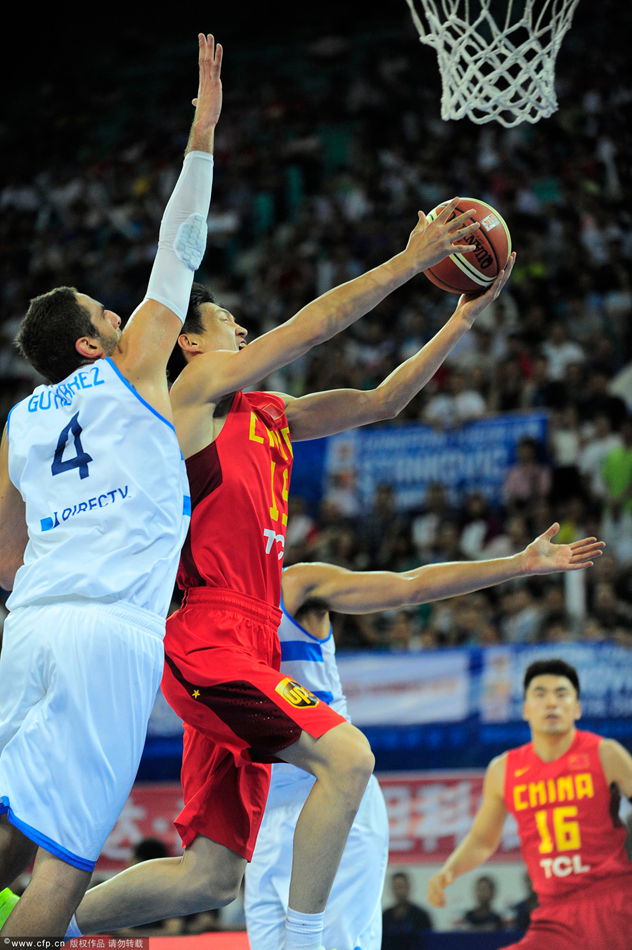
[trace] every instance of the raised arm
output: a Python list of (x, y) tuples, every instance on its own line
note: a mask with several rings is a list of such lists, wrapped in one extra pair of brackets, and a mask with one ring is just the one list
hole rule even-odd
[(485, 776), (482, 801), (469, 832), (463, 840), (447, 859), (440, 871), (431, 877), (428, 884), (427, 895), (429, 903), (436, 907), (445, 906), (445, 887), (452, 883), (455, 878), (481, 865), (494, 853), (500, 843), (504, 823), (507, 813), (503, 797), (506, 753), (491, 761)]
[(164, 213), (160, 229), (158, 249), (152, 270), (145, 299), (136, 310), (125, 327), (113, 359), (126, 377), (145, 395), (151, 395), (151, 386), (163, 385), (167, 361), (175, 343), (186, 315), (194, 272), (201, 262), (206, 244), (207, 223), (212, 183), (214, 132), (221, 111), (222, 95), (221, 75), (222, 47), (215, 44), (213, 36), (198, 35), (199, 82), (194, 115), (182, 169)]
[(456, 251), (470, 252), (475, 245), (460, 243), (479, 226), (477, 222), (466, 225), (467, 212), (448, 221), (449, 215), (460, 199), (454, 198), (433, 222), (428, 222), (423, 212), (418, 212), (418, 222), (410, 235), (405, 249), (387, 261), (364, 274), (329, 291), (304, 307), (286, 322), (268, 332), (237, 352), (213, 351), (196, 356), (181, 375), (172, 391), (172, 398), (177, 398), (179, 406), (203, 401), (216, 402), (224, 395), (253, 386), (272, 372), (298, 358), (315, 346), (328, 340), (370, 311), (387, 296), (417, 274)]
[(286, 410), (293, 441), (307, 440), (337, 433), (352, 428), (396, 417), (401, 411), (434, 375), (456, 344), (471, 327), (479, 314), (499, 295), (510, 276), (515, 259), (514, 253), (491, 287), (481, 296), (462, 295), (454, 312), (446, 323), (422, 349), (399, 366), (373, 390), (340, 389), (287, 399)]
[(25, 507), (21, 496), (9, 478), (8, 463), (8, 435), (5, 427), (0, 447), (0, 586), (5, 590), (12, 590), (15, 574), (22, 563), (25, 548), (28, 539), (25, 516)]
[(577, 570), (592, 566), (595, 558), (600, 556), (605, 545), (594, 538), (586, 538), (570, 544), (556, 544), (551, 540), (559, 530), (559, 523), (554, 523), (522, 551), (508, 557), (477, 561), (450, 562), (426, 565), (401, 573), (384, 571), (354, 572), (335, 565), (320, 563), (294, 564), (283, 572), (283, 595), (288, 609), (292, 614), (308, 599), (320, 600), (329, 609), (343, 613), (360, 614), (431, 602), (479, 590), (521, 577)]

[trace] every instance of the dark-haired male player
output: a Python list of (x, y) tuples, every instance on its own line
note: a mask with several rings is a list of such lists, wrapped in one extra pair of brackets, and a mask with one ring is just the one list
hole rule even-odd
[(121, 333), (119, 317), (91, 298), (70, 288), (59, 288), (32, 300), (17, 337), (23, 354), (49, 382), (12, 408), (3, 439), (0, 462), (0, 584), (10, 591), (0, 666), (0, 886), (4, 888), (35, 858), (33, 875), (22, 899), (2, 928), (3, 937), (62, 937), (88, 883), (103, 844), (128, 795), (138, 767), (148, 720), (163, 669), (165, 623), (182, 543), (189, 525), (190, 499), (186, 474), (173, 424), (165, 364), (185, 319), (194, 273), (204, 254), (212, 178), (214, 133), (221, 109), (221, 48), (211, 36), (198, 35), (199, 84), (195, 112), (182, 169), (162, 218), (158, 247), (145, 298)]
[(277, 631), (293, 440), (310, 439), (395, 416), (425, 384), (478, 315), (501, 292), (513, 265), (514, 257), (483, 297), (461, 297), (453, 315), (425, 347), (395, 370), (375, 391), (338, 390), (299, 397), (247, 391), (258, 381), (368, 311), (393, 290), (456, 248), (473, 231), (460, 216), (448, 221), (457, 198), (431, 223), (421, 213), (403, 252), (309, 304), (292, 319), (245, 346), (246, 331), (227, 310), (197, 287), (179, 342), (188, 363), (170, 390), (175, 422), (191, 486), (192, 518), (177, 580), (184, 593), (182, 607), (168, 619), (163, 693), (185, 724), (182, 781), (185, 806), (176, 823), (186, 850), (183, 858), (144, 863), (89, 891), (76, 916), (80, 930), (90, 933), (223, 905), (234, 898), (253, 850), (268, 791), (271, 761), (282, 759), (317, 777), (296, 826), (292, 877), (284, 950), (313, 950), (321, 945), (324, 908), (348, 832), (373, 769), (373, 756), (363, 734), (299, 683), (279, 672), (280, 652)]
[(523, 714), (531, 729), (531, 741), (492, 760), (486, 772), (482, 803), (468, 834), (428, 884), (428, 899), (433, 906), (445, 905), (444, 890), (456, 877), (479, 866), (493, 854), (500, 842), (505, 816), (510, 812), (517, 821), (523, 857), (539, 901), (525, 937), (512, 947), (530, 950), (628, 950), (632, 944), (632, 867), (625, 850), (626, 831), (617, 813), (621, 794), (632, 798), (632, 756), (620, 743), (574, 728), (581, 713), (579, 677), (575, 669), (560, 658), (534, 661), (525, 672)]

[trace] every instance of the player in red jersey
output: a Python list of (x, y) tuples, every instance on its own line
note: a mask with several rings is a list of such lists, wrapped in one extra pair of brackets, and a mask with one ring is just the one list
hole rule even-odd
[(77, 913), (78, 927), (93, 932), (221, 906), (236, 896), (256, 838), (266, 800), (272, 762), (281, 759), (314, 774), (317, 779), (296, 827), (285, 950), (319, 947), (325, 904), (350, 827), (374, 766), (366, 737), (310, 692), (279, 672), (280, 582), (292, 456), (291, 439), (310, 439), (393, 416), (422, 388), (481, 311), (499, 294), (510, 274), (514, 257), (484, 296), (460, 298), (453, 316), (425, 347), (399, 367), (375, 391), (341, 390), (295, 398), (278, 394), (245, 392), (255, 383), (352, 323), (396, 288), (461, 245), (475, 227), (465, 225), (463, 216), (447, 221), (457, 199), (431, 224), (421, 212), (404, 251), (363, 275), (323, 295), (285, 323), (245, 347), (246, 330), (198, 284), (179, 341), (187, 364), (170, 391), (175, 423), (190, 479), (192, 507), (190, 534), (182, 553), (178, 582), (184, 591), (182, 606), (168, 621), (163, 692), (185, 724), (182, 781), (185, 805), (176, 822), (186, 850), (183, 858), (143, 863), (89, 892)]
[(632, 865), (625, 851), (626, 829), (617, 814), (621, 795), (632, 797), (632, 757), (620, 743), (574, 728), (581, 713), (579, 676), (574, 668), (559, 658), (533, 662), (525, 672), (523, 714), (531, 729), (532, 741), (492, 760), (486, 773), (482, 802), (469, 833), (428, 884), (428, 900), (435, 906), (445, 905), (444, 890), (456, 877), (481, 865), (498, 847), (507, 812), (513, 814), (517, 821), (522, 853), (539, 902), (525, 937), (511, 947), (528, 950), (628, 950), (632, 945)]

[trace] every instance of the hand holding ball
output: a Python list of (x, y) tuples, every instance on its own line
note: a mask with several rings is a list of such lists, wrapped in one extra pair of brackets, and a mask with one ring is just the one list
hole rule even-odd
[[(480, 227), (469, 236), (464, 239), (462, 243), (471, 243), (474, 247), (473, 251), (468, 253), (453, 253), (435, 265), (424, 271), (429, 280), (444, 291), (459, 294), (482, 293), (489, 288), (508, 261), (512, 249), (510, 232), (502, 216), (491, 206), (485, 202), (470, 198), (461, 198), (458, 205), (452, 212), (448, 220), (473, 209), (474, 213), (465, 223), (480, 221)], [(445, 202), (428, 213), (427, 217), (428, 221), (433, 221), (447, 203)]]

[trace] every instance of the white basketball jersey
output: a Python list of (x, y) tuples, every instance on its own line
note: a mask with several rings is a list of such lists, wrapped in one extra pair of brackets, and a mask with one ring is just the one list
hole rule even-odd
[(186, 471), (173, 424), (148, 405), (108, 357), (78, 369), (59, 384), (40, 386), (12, 409), (8, 422), (10, 479), (25, 500), (28, 541), (23, 565), (17, 572), (14, 589), (7, 602), (9, 609), (72, 598), (106, 602), (125, 602), (166, 617), (171, 600), (180, 551), (189, 525), (190, 501)]
[[(282, 615), (278, 630), (281, 649), (281, 673), (299, 682), (343, 716), (349, 720), (346, 699), (343, 692), (335, 658), (335, 643), (331, 627), (327, 638), (322, 640), (309, 633), (286, 610), (281, 598)], [(286, 803), (288, 796), (296, 793), (291, 790), (300, 785), (313, 783), (313, 776), (295, 766), (285, 763), (275, 763), (272, 768), (272, 777), (268, 800), (269, 806)]]

